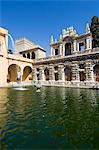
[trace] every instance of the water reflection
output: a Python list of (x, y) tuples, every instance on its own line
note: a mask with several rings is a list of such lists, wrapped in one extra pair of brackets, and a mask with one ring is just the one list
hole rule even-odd
[(99, 145), (98, 143), (99, 135), (99, 91), (93, 90), (83, 89), (79, 89), (48, 87), (43, 87), (40, 93), (36, 93), (36, 89), (31, 87), (26, 91), (16, 91), (12, 89), (0, 89), (0, 141), (2, 149), (11, 149), (16, 148), (14, 149), (29, 148), (31, 149), (36, 148), (50, 148), (67, 149), (65, 148), (72, 149), (76, 148), (81, 149), (87, 148), (85, 149), (98, 149)]

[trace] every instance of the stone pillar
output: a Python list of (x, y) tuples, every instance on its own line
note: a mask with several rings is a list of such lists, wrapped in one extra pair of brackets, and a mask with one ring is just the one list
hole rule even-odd
[(53, 56), (53, 49), (51, 45), (51, 56)]
[(51, 45), (51, 56), (54, 56), (55, 55), (54, 50), (54, 49)]
[(33, 80), (37, 80), (36, 68), (33, 68), (32, 73), (33, 71)]
[(77, 44), (77, 52), (79, 52), (79, 41)]
[(79, 66), (76, 62), (75, 64), (72, 64), (72, 80), (75, 81), (80, 81), (79, 72)]
[(91, 37), (90, 37), (86, 39), (86, 48), (87, 50), (92, 49), (92, 41)]
[(22, 83), (23, 71), (23, 69), (21, 69), (20, 74), (20, 82)]
[(89, 47), (89, 38), (87, 38), (86, 41), (86, 48), (88, 51)]
[(90, 36), (89, 41), (89, 48), (92, 49), (92, 38)]
[(44, 81), (44, 67), (42, 66), (40, 66), (39, 74), (40, 76), (40, 80)]
[(77, 44), (76, 40), (74, 40), (73, 47), (74, 47), (73, 52), (74, 53), (78, 52), (77, 51)]
[(63, 45), (63, 54), (61, 55), (65, 56), (65, 42)]
[(60, 55), (64, 55), (62, 53), (62, 44), (60, 44), (60, 49), (59, 47), (60, 51)]
[(55, 66), (51, 65), (49, 67), (49, 80), (55, 80), (54, 71), (54, 67)]
[(86, 64), (85, 68), (86, 72), (86, 81), (93, 81), (94, 80), (93, 77), (93, 72), (92, 65), (91, 61), (87, 61)]
[(58, 67), (58, 76), (59, 80), (64, 81), (65, 81), (65, 76), (64, 69), (64, 65), (62, 64), (61, 63)]

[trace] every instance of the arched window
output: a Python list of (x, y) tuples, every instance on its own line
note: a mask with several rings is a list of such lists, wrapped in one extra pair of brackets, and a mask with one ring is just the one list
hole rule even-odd
[(32, 59), (35, 59), (35, 54), (36, 53), (32, 52)]
[(23, 54), (23, 57), (26, 58), (26, 56), (27, 55)]
[(30, 53), (27, 53), (27, 58), (31, 59), (30, 58)]
[(70, 55), (71, 55), (71, 43), (66, 43), (65, 46), (65, 56)]

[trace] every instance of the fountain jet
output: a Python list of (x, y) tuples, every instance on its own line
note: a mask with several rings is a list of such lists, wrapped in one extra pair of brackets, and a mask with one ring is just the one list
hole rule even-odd
[(12, 36), (10, 35), (12, 34), (8, 34), (8, 35), (10, 38), (12, 45), (13, 51), (15, 54), (15, 44)]

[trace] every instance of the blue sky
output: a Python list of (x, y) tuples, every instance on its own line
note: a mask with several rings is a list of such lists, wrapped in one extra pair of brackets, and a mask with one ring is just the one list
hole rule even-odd
[[(40, 1), (28, 0), (29, 1), (23, 0), (19, 1), (19, 0), (12, 1), (8, 0), (7, 1), (3, 0), (0, 3), (0, 11), (1, 9), (0, 18), (0, 26), (1, 26), (9, 30), (9, 32), (13, 37), (15, 40), (24, 37), (44, 47), (47, 52), (47, 55), (51, 54), (50, 53), (49, 40), (50, 42), (50, 35), (53, 34), (58, 39), (62, 29), (70, 26), (74, 26), (77, 30), (78, 33), (81, 34), (85, 32), (85, 25), (88, 20), (89, 24), (90, 24), (92, 16), (97, 15), (95, 16), (99, 16), (99, 2), (95, 0), (86, 0), (88, 1), (82, 0), (84, 1), (76, 0), (78, 1), (72, 0), (69, 1), (65, 0), (56, 0), (52, 1), (52, 0), (49, 1), (45, 0), (46, 1), (38, 0)], [(11, 43), (10, 46), (11, 48)]]

